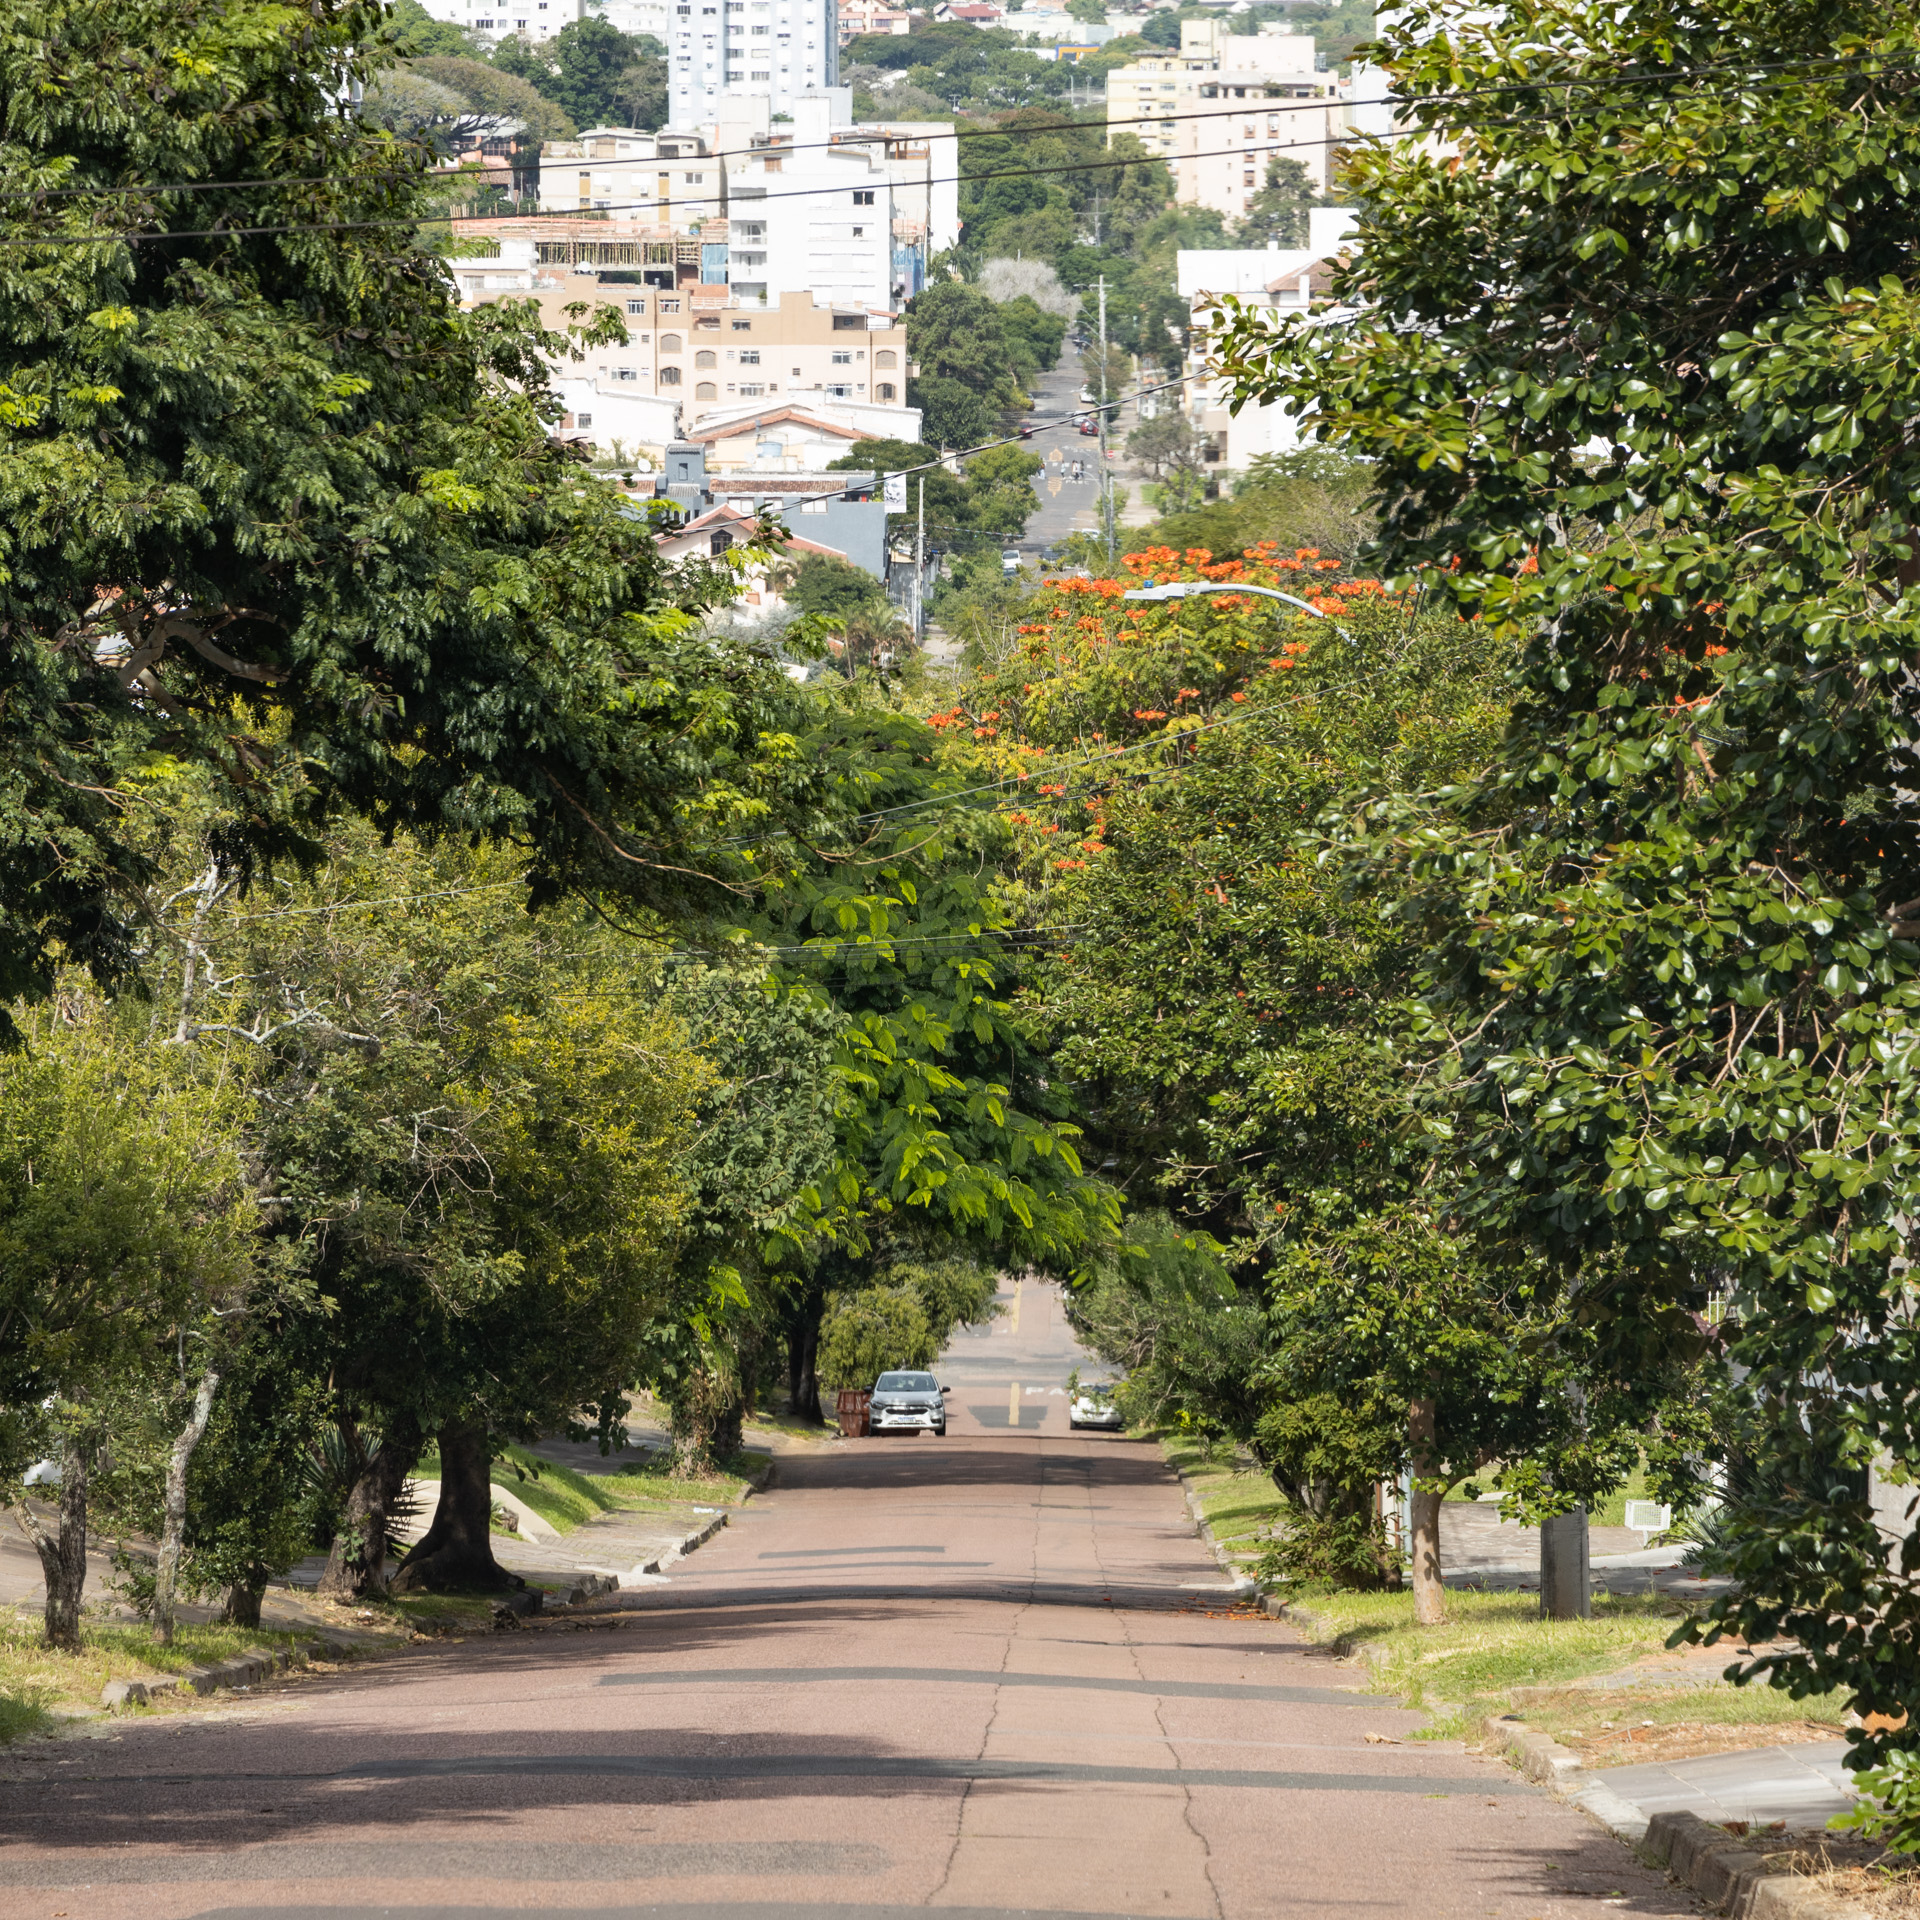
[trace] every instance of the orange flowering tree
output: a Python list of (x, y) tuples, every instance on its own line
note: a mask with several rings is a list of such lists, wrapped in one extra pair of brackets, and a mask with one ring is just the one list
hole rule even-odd
[[(1492, 758), (1507, 723), (1505, 638), (1356, 575), (1329, 554), (1255, 547), (1230, 560), (1160, 548), (1128, 557), (1126, 578), (1053, 581), (1033, 600), (1016, 655), (934, 719), (957, 751), (1008, 784), (986, 798), (1012, 825), (1023, 914), (1058, 944), (1023, 996), (1102, 1163), (1120, 1169), (1135, 1209), (1165, 1212), (1165, 1227), (1141, 1221), (1077, 1308), (1091, 1338), (1135, 1364), (1135, 1394), (1250, 1441), (1297, 1504), (1291, 1555), (1278, 1570), (1378, 1581), (1391, 1565), (1371, 1487), (1410, 1469), (1430, 1532), (1443, 1486), (1490, 1461), (1551, 1460), (1553, 1481), (1597, 1495), (1629, 1468), (1652, 1398), (1685, 1394), (1670, 1368), (1625, 1381), (1598, 1375), (1526, 1262), (1488, 1270), (1453, 1232), (1447, 1159), (1416, 1122), (1415, 1093), (1398, 1057), (1423, 946), (1395, 895), (1326, 860), (1327, 821), (1384, 792), (1431, 793), (1474, 773)], [(1232, 591), (1174, 602), (1126, 602), (1130, 587), (1173, 580), (1279, 587), (1316, 611)], [(1221, 1250), (1210, 1306), (1197, 1311), (1192, 1253), (1153, 1255), (1157, 1232)], [(1576, 1432), (1563, 1384), (1576, 1373), (1590, 1414)]]

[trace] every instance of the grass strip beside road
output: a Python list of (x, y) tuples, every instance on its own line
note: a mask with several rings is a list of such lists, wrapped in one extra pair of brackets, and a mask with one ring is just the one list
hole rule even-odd
[(1226, 1442), (1209, 1446), (1190, 1435), (1163, 1429), (1155, 1434), (1166, 1457), (1194, 1494), (1202, 1516), (1216, 1540), (1242, 1571), (1249, 1571), (1267, 1547), (1273, 1527), (1286, 1510), (1286, 1503), (1268, 1474)]
[[(1645, 1685), (1592, 1690), (1573, 1683), (1624, 1671), (1664, 1651), (1666, 1639), (1689, 1609), (1670, 1595), (1595, 1595), (1592, 1618), (1560, 1622), (1541, 1617), (1536, 1595), (1452, 1591), (1447, 1595), (1448, 1621), (1434, 1628), (1414, 1624), (1412, 1593), (1332, 1593), (1307, 1596), (1288, 1610), (1336, 1653), (1365, 1660), (1375, 1689), (1436, 1715), (1420, 1738), (1471, 1738), (1487, 1716), (1515, 1712), (1600, 1767), (1679, 1758), (1838, 1736), (1846, 1701), (1836, 1694), (1798, 1701), (1763, 1685)], [(1732, 1647), (1709, 1674), (1738, 1657)]]
[[(687, 1505), (736, 1506), (747, 1496), (751, 1476), (764, 1470), (765, 1460), (755, 1455), (736, 1455), (720, 1473), (684, 1479), (672, 1475), (670, 1454), (656, 1453), (644, 1465), (604, 1474), (583, 1472), (510, 1444), (494, 1457), (493, 1483), (512, 1494), (564, 1535), (606, 1513), (663, 1511)], [(438, 1453), (430, 1450), (415, 1469), (417, 1478), (435, 1482), (441, 1473)]]
[(154, 1644), (147, 1626), (82, 1621), (82, 1650), (75, 1656), (44, 1648), (39, 1618), (10, 1611), (0, 1612), (0, 1744), (47, 1731), (61, 1717), (98, 1707), (103, 1686), (118, 1679), (154, 1679), (250, 1652), (290, 1645), (306, 1635), (177, 1622), (174, 1645), (165, 1649)]

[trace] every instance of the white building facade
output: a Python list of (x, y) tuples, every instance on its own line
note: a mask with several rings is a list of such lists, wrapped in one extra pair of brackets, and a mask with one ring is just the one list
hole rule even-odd
[(1135, 134), (1149, 151), (1166, 159), (1175, 171), (1177, 200), (1239, 218), (1264, 182), (1266, 161), (1274, 156), (1299, 160), (1316, 186), (1325, 189), (1332, 143), (1345, 129), (1345, 111), (1333, 77), (1319, 73), (1313, 36), (1267, 22), (1253, 35), (1231, 34), (1222, 19), (1182, 20), (1180, 48), (1155, 51), (1107, 76), (1108, 141), (1121, 134)]
[(1178, 292), (1190, 307), (1191, 328), (1187, 372), (1196, 376), (1189, 388), (1192, 425), (1209, 439), (1208, 462), (1234, 473), (1245, 472), (1260, 456), (1288, 451), (1301, 443), (1298, 417), (1277, 403), (1245, 408), (1237, 416), (1229, 410), (1229, 382), (1215, 376), (1209, 363), (1212, 311), (1223, 296), (1234, 295), (1266, 316), (1313, 315), (1317, 304), (1324, 304), (1334, 262), (1348, 250), (1348, 236), (1358, 216), (1351, 208), (1316, 208), (1309, 211), (1310, 237), (1306, 249), (1181, 249), (1177, 255)]
[(675, 128), (693, 128), (719, 119), (728, 96), (765, 95), (774, 114), (790, 114), (794, 101), (807, 92), (838, 85), (839, 43), (836, 0), (672, 0), (669, 24), (669, 122)]
[(587, 0), (422, 0), (426, 12), (433, 18), (467, 30), (481, 43), (490, 45), (510, 35), (520, 35), (536, 43), (550, 39), (567, 25), (587, 16)]

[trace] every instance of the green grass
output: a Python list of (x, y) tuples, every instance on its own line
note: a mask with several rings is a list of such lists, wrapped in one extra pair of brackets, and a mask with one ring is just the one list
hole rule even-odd
[(1237, 1456), (1230, 1443), (1218, 1443), (1210, 1451), (1189, 1435), (1162, 1431), (1157, 1437), (1168, 1460), (1179, 1470), (1196, 1495), (1203, 1516), (1216, 1539), (1238, 1565), (1251, 1565), (1264, 1551), (1273, 1525), (1287, 1507), (1268, 1473)]
[(17, 1691), (0, 1691), (0, 1746), (44, 1733), (55, 1724), (54, 1715), (48, 1710), (52, 1695), (49, 1689), (30, 1687)]
[(1368, 1652), (1375, 1690), (1394, 1693), (1421, 1708), (1438, 1702), (1462, 1711), (1468, 1724), (1488, 1713), (1508, 1711), (1513, 1688), (1557, 1685), (1623, 1668), (1661, 1648), (1686, 1607), (1663, 1596), (1595, 1596), (1592, 1618), (1556, 1622), (1540, 1617), (1537, 1596), (1450, 1591), (1447, 1596), (1448, 1622), (1435, 1628), (1414, 1625), (1412, 1593), (1337, 1593), (1312, 1597), (1298, 1610), (1317, 1635), (1345, 1652)]
[[(620, 1511), (653, 1512), (691, 1504), (733, 1507), (745, 1499), (749, 1483), (766, 1465), (761, 1457), (742, 1453), (727, 1462), (728, 1472), (693, 1479), (677, 1478), (670, 1473), (670, 1456), (655, 1453), (646, 1464), (617, 1473), (586, 1474), (534, 1454), (516, 1445), (508, 1445), (494, 1459), (492, 1482), (511, 1493), (565, 1535), (600, 1514)], [(428, 1451), (415, 1471), (419, 1479), (437, 1479), (441, 1470), (437, 1451)]]
[(42, 1731), (52, 1722), (54, 1708), (98, 1708), (102, 1688), (112, 1680), (174, 1673), (250, 1651), (290, 1644), (301, 1635), (179, 1622), (173, 1646), (156, 1647), (147, 1626), (82, 1621), (82, 1649), (77, 1655), (52, 1651), (41, 1645), (41, 1624), (37, 1616), (0, 1609), (0, 1744)]
[(1760, 1727), (1806, 1721), (1831, 1726), (1837, 1734), (1842, 1728), (1850, 1697), (1845, 1690), (1794, 1700), (1786, 1692), (1757, 1685), (1745, 1687), (1638, 1688), (1606, 1691), (1576, 1690), (1527, 1701), (1521, 1711), (1527, 1722), (1559, 1738), (1589, 1739), (1613, 1726), (1650, 1725), (1657, 1728), (1693, 1724)]

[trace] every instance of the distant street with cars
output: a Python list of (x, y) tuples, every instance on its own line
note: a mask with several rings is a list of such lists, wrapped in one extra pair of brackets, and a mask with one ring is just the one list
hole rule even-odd
[(1122, 1433), (1071, 1433), (1067, 1380), (1104, 1377), (1073, 1339), (1058, 1288), (1006, 1284), (998, 1319), (959, 1334), (933, 1368), (952, 1431), (785, 1446), (767, 1490), (671, 1572), (519, 1631), (406, 1651), (361, 1670), (264, 1687), (192, 1716), (115, 1722), (84, 1749), (44, 1744), (6, 1763), (9, 1846), (0, 1870), (0, 1913), (96, 1920), (337, 1920), (378, 1911), (431, 1920), (525, 1913), (664, 1920), (875, 1920), (928, 1910), (961, 1917), (1178, 1915), (1184, 1920), (1417, 1913), (1446, 1920), (1573, 1920), (1604, 1896), (1640, 1915), (1690, 1913), (1693, 1903), (1581, 1815), (1450, 1740), (1403, 1744), (1425, 1718), (1359, 1689), (1363, 1679), (1237, 1596), (1201, 1538), (1160, 1448)]

